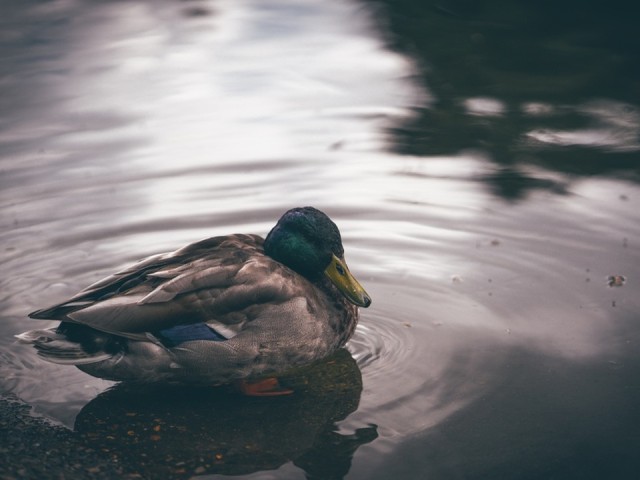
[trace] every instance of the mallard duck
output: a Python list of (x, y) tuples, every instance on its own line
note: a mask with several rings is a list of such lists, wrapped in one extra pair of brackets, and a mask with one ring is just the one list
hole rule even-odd
[(190, 244), (173, 252), (154, 255), (89, 286), (65, 302), (30, 313), (30, 318), (62, 321), (57, 328), (29, 331), (17, 336), (21, 341), (33, 344), (42, 358), (50, 362), (74, 366), (91, 375), (111, 380), (150, 383), (154, 382), (217, 385), (239, 381), (245, 393), (261, 395), (291, 393), (279, 386), (274, 376), (324, 358), (345, 344), (356, 328), (359, 307), (369, 307), (371, 299), (346, 266), (339, 229), (327, 215), (312, 206), (287, 210), (264, 240), (259, 235), (241, 234), (213, 237)]

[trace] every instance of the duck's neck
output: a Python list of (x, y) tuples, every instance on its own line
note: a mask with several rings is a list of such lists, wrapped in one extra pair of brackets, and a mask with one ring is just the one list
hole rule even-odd
[(358, 307), (347, 300), (342, 294), (325, 275), (314, 284), (326, 294), (333, 306), (332, 310), (335, 313), (329, 317), (329, 324), (336, 334), (339, 340), (339, 346), (343, 346), (352, 336), (357, 325), (358, 317)]

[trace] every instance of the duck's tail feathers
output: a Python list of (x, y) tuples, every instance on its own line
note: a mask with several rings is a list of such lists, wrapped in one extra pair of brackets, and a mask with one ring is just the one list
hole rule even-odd
[(15, 336), (21, 342), (31, 344), (35, 347), (39, 356), (52, 363), (67, 365), (80, 365), (94, 363), (109, 359), (115, 355), (104, 351), (88, 352), (81, 343), (71, 341), (63, 334), (57, 333), (55, 329), (42, 329), (25, 332)]
[(68, 320), (68, 314), (69, 314), (88, 305), (88, 302), (68, 302), (66, 303), (42, 309), (29, 313), (28, 316), (33, 319), (56, 320)]

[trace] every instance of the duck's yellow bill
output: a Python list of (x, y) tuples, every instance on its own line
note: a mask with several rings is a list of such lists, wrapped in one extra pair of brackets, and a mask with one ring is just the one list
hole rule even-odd
[(339, 259), (336, 255), (332, 255), (332, 260), (328, 267), (325, 269), (325, 273), (332, 282), (349, 301), (356, 305), (367, 308), (371, 303), (371, 299), (364, 289), (350, 272), (344, 260)]

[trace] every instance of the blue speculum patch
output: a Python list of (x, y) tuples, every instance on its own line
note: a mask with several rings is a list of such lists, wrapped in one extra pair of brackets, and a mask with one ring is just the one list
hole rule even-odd
[(158, 336), (167, 347), (174, 347), (184, 342), (198, 340), (223, 341), (227, 339), (204, 323), (195, 323), (197, 324), (178, 325), (158, 332)]

